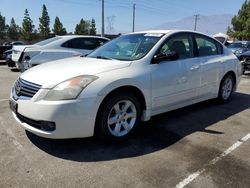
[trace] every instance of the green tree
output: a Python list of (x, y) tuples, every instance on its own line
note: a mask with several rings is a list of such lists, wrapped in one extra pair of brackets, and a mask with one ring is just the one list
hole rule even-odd
[(250, 28), (250, 1), (248, 0), (246, 0), (243, 4), (241, 8), (238, 12), (238, 14), (233, 17), (231, 21), (232, 25), (232, 27), (228, 28), (228, 30), (227, 34), (230, 36), (241, 40), (242, 39), (246, 39), (244, 40), (250, 39), (250, 32), (249, 34)]
[(88, 32), (89, 28), (89, 24), (90, 26), (89, 22), (82, 19), (81, 19), (79, 24), (76, 25), (75, 30), (75, 34), (82, 35), (86, 35), (90, 32)]
[(1, 12), (0, 15), (0, 39), (4, 39), (6, 32), (6, 26), (5, 21), (5, 17), (1, 15)]
[(91, 35), (96, 35), (96, 28), (95, 19), (92, 18), (90, 26), (89, 33)]
[(59, 18), (57, 17), (56, 16), (54, 24), (53, 29), (52, 29), (55, 34), (58, 35), (66, 35), (67, 33), (66, 29), (64, 28), (62, 23), (61, 23)]
[(40, 34), (43, 38), (47, 38), (49, 37), (50, 29), (49, 25), (50, 23), (50, 17), (49, 17), (47, 9), (45, 5), (43, 4), (42, 12), (42, 16), (39, 19), (40, 23), (39, 26), (39, 30)]
[(10, 25), (8, 27), (7, 31), (7, 35), (10, 39), (14, 40), (18, 40), (19, 38), (20, 33), (20, 29), (19, 27), (15, 22), (14, 18), (12, 18), (11, 21)]
[(24, 40), (31, 41), (33, 39), (33, 35), (34, 27), (33, 22), (30, 17), (27, 9), (25, 9), (24, 18), (22, 24), (22, 30), (21, 28), (22, 35), (24, 39)]

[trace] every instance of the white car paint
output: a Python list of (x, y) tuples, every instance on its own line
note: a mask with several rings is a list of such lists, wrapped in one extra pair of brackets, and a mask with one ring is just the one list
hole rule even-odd
[[(51, 121), (56, 123), (56, 131), (44, 131), (33, 127), (26, 122), (20, 120), (17, 115), (13, 112), (15, 119), (27, 130), (39, 136), (50, 138), (65, 138), (88, 137), (93, 136), (97, 112), (102, 102), (109, 93), (118, 88), (124, 86), (132, 86), (140, 90), (144, 97), (146, 107), (143, 111), (141, 119), (145, 121), (149, 120), (152, 116), (199, 102), (217, 97), (221, 80), (230, 71), (234, 73), (237, 87), (241, 77), (241, 65), (235, 56), (227, 49), (222, 44), (223, 54), (204, 57), (194, 57), (188, 59), (164, 62), (152, 65), (151, 60), (166, 39), (173, 35), (181, 32), (194, 33), (190, 31), (162, 30), (160, 31), (146, 31), (134, 33), (145, 33), (145, 35), (158, 35), (162, 37), (146, 55), (138, 60), (130, 61), (126, 61), (77, 57), (60, 60), (53, 63), (40, 65), (29, 70), (22, 74), (20, 78), (29, 82), (41, 85), (42, 88), (31, 98), (25, 98), (17, 97), (15, 88), (13, 88), (10, 96), (11, 100), (18, 104), (17, 112), (23, 116), (33, 120)], [(50, 90), (60, 83), (68, 79), (81, 75), (94, 75), (100, 77), (87, 86), (80, 94), (77, 99), (71, 100), (49, 101), (44, 99)]]
[[(88, 39), (88, 38), (95, 39), (99, 39), (103, 40), (108, 41), (109, 39), (102, 37), (93, 36), (75, 35), (66, 35), (64, 36), (57, 36), (53, 38), (46, 40), (40, 42), (33, 45), (14, 46), (12, 56), (12, 60), (16, 63), (16, 67), (23, 72), (24, 71), (36, 65), (55, 60), (62, 59), (69, 57), (76, 56), (85, 55), (91, 52), (93, 50), (85, 49), (81, 49), (64, 47), (62, 46), (64, 43), (73, 39), (83, 39), (81, 38)], [(28, 60), (24, 60), (27, 55), (30, 59)], [(22, 52), (23, 54), (21, 58), (21, 56)], [(56, 39), (58, 40), (53, 40)]]

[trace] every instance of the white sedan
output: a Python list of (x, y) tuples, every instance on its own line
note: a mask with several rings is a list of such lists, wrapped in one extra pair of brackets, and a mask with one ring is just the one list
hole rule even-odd
[(14, 46), (12, 54), (12, 59), (15, 63), (17, 68), (22, 72), (34, 66), (47, 62), (74, 56), (86, 55), (93, 51), (94, 49), (102, 45), (110, 39), (102, 37), (93, 36), (73, 35), (66, 35), (64, 36), (57, 36), (40, 42), (33, 45)]
[(203, 34), (190, 31), (164, 30), (160, 31), (146, 31), (123, 35), (99, 48), (86, 57), (77, 57), (56, 61), (52, 63), (35, 67), (25, 72), (15, 81), (10, 97), (10, 108), (12, 109), (14, 118), (27, 130), (39, 136), (50, 138), (65, 138), (88, 137), (95, 135), (105, 139), (118, 140), (126, 139), (133, 133), (139, 121), (148, 121), (152, 116), (209, 99), (216, 98), (222, 102), (228, 102), (233, 92), (237, 87), (241, 76), (241, 65), (237, 58), (217, 40)]

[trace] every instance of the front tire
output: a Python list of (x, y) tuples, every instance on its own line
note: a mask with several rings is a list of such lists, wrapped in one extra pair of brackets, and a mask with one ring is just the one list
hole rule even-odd
[(227, 75), (223, 78), (221, 82), (218, 96), (218, 100), (222, 103), (226, 103), (230, 101), (234, 88), (235, 82), (232, 75), (229, 74)]
[(124, 140), (131, 136), (135, 130), (140, 119), (141, 115), (141, 109), (140, 104), (137, 98), (132, 94), (127, 92), (111, 96), (102, 104), (98, 113), (97, 118), (95, 130), (96, 135), (100, 138), (105, 140), (120, 141)]

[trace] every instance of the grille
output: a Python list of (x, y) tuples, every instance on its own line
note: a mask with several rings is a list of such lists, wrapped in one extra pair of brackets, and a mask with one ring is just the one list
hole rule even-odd
[(24, 80), (19, 78), (15, 83), (14, 87), (16, 95), (18, 96), (31, 97), (31, 98), (36, 94), (39, 89), (41, 89), (41, 85), (35, 84)]

